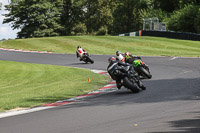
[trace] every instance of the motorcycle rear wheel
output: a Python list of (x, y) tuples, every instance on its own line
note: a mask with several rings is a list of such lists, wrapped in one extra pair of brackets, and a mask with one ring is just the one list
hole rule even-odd
[(126, 77), (124, 77), (123, 82), (124, 86), (129, 89), (134, 93), (138, 93), (140, 90), (138, 86), (133, 83)]

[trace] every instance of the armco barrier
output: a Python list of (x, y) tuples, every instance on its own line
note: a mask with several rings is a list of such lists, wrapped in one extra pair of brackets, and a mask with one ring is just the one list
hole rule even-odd
[(191, 33), (183, 32), (167, 31), (149, 31), (141, 30), (139, 31), (133, 32), (121, 34), (118, 35), (121, 36), (150, 36), (161, 37), (165, 37), (169, 38), (178, 39), (189, 40), (200, 41), (200, 34)]
[(191, 33), (183, 32), (167, 31), (143, 31), (145, 30), (141, 31), (142, 32), (142, 36), (151, 36), (160, 37), (164, 37), (178, 39), (189, 40), (200, 41), (200, 34)]

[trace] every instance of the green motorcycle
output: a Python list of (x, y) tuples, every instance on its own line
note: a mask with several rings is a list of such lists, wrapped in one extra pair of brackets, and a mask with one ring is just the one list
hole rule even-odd
[(151, 73), (150, 73), (148, 65), (145, 64), (142, 60), (138, 59), (137, 59), (133, 61), (133, 65), (135, 70), (142, 79), (151, 79), (152, 77)]

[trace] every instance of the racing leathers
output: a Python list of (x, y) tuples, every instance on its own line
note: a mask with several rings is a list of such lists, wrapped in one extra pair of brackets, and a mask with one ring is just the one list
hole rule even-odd
[(125, 56), (125, 61), (126, 63), (133, 64), (133, 61), (139, 59), (140, 59), (142, 58), (138, 56), (128, 55), (129, 56)]
[(120, 55), (116, 56), (116, 60), (118, 60), (122, 62), (125, 62), (125, 58), (122, 54), (118, 54)]
[[(113, 61), (108, 65), (107, 70), (109, 74), (113, 80), (116, 80), (116, 84), (118, 89), (120, 89), (122, 85), (122, 82), (121, 81), (124, 76), (126, 76), (126, 73), (123, 73), (119, 70), (117, 75), (116, 77), (115, 71), (116, 73), (115, 65), (118, 65), (118, 69), (119, 69), (126, 71), (127, 66), (130, 66), (130, 64), (121, 62), (122, 61), (116, 61), (118, 60), (114, 61)], [(136, 81), (140, 88), (141, 87), (143, 89), (145, 89), (146, 88), (139, 79), (139, 78), (136, 72), (133, 70), (135, 72), (134, 75), (136, 76), (134, 76), (136, 79)]]
[(79, 57), (80, 57), (80, 61), (84, 60), (83, 59), (83, 56), (86, 51), (86, 50), (82, 48), (78, 48), (76, 52), (77, 59)]
[(121, 82), (121, 78), (123, 75), (122, 74), (124, 73), (119, 73), (119, 74), (117, 77), (114, 73), (114, 70), (116, 69), (113, 69), (115, 65), (117, 65), (121, 68), (119, 69), (123, 69), (123, 66), (127, 66), (129, 65), (120, 61), (117, 60), (115, 61), (110, 62), (110, 63), (107, 68), (107, 70), (109, 74), (113, 80), (116, 80), (116, 84), (118, 89), (120, 89), (122, 85)]

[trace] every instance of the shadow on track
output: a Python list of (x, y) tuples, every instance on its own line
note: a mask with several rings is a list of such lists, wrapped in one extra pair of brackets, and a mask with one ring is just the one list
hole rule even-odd
[(81, 63), (73, 63), (68, 65), (71, 66), (75, 66), (78, 65), (76, 66), (83, 65), (87, 65), (92, 63), (79, 62)]
[(160, 132), (148, 132), (151, 133), (200, 133), (200, 112), (192, 112), (193, 114), (197, 114), (198, 116), (196, 118), (192, 119), (186, 119), (174, 121), (170, 121), (169, 123), (172, 127), (176, 127), (177, 128), (176, 130), (178, 131), (174, 131)]
[[(94, 106), (99, 106), (103, 105), (104, 106), (108, 106), (113, 105), (120, 106), (124, 104), (143, 103), (151, 103), (164, 102), (182, 100), (200, 100), (200, 78), (195, 78), (191, 79), (176, 79), (170, 80), (172, 79), (158, 80), (150, 80), (144, 81), (144, 85), (148, 88), (144, 91), (140, 91), (139, 93), (133, 93), (129, 90), (122, 88), (119, 90), (101, 95), (98, 95), (94, 97), (89, 97), (79, 101), (89, 101), (79, 104), (70, 105), (63, 106), (60, 108), (70, 107), (74, 107), (91, 106), (96, 105)], [(36, 101), (39, 103), (48, 102), (54, 102), (60, 100), (65, 100), (69, 98), (67, 97), (54, 97), (50, 95), (44, 97), (44, 96), (26, 99), (28, 101)]]
[[(112, 106), (115, 108), (120, 109), (117, 107), (129, 107), (125, 109), (131, 109), (131, 111), (138, 111), (141, 109), (145, 109), (144, 114), (148, 115), (149, 108), (153, 111), (159, 115), (160, 110), (162, 114), (162, 107), (168, 109), (165, 104), (166, 101), (167, 105), (170, 105), (169, 109), (167, 112), (170, 117), (171, 112), (174, 116), (176, 113), (176, 109), (178, 110), (177, 112), (182, 110), (182, 108), (178, 108), (179, 104), (175, 104), (173, 107), (173, 102), (182, 101), (195, 101), (200, 100), (200, 86), (200, 78), (196, 78), (186, 79), (178, 78), (180, 79), (174, 79), (152, 80), (148, 80), (143, 83), (147, 86), (147, 90), (136, 93), (130, 93), (132, 92), (123, 88), (120, 90), (113, 92), (81, 100), (73, 104), (65, 105), (50, 109), (47, 111), (53, 112), (57, 114), (57, 111), (61, 112), (64, 110), (83, 110), (87, 112), (85, 108), (89, 108), (93, 111), (99, 112), (96, 107), (101, 106), (108, 111), (110, 108), (111, 110), (111, 114), (113, 110), (110, 107)], [(155, 132), (158, 133), (200, 133), (200, 112), (195, 112), (196, 117), (194, 117), (187, 119), (178, 119), (174, 121), (168, 121), (170, 118), (162, 123), (168, 122), (171, 127), (175, 127), (177, 129), (172, 131), (167, 132), (166, 130), (162, 132)], [(45, 100), (49, 100), (49, 97), (53, 99), (52, 95), (47, 97), (39, 97), (34, 100), (40, 102)], [(159, 103), (157, 104), (146, 104), (148, 103)], [(183, 108), (187, 110), (187, 105)], [(187, 113), (195, 113), (193, 112), (189, 111)], [(136, 110), (139, 105), (140, 109)], [(184, 115), (184, 111), (180, 113)], [(34, 99), (28, 99), (33, 101)], [(155, 133), (154, 131), (149, 133)], [(170, 101), (172, 105), (169, 104)], [(104, 110), (102, 109), (100, 112)], [(185, 103), (183, 102), (182, 105)], [(160, 106), (154, 106), (159, 105)], [(61, 100), (63, 99), (58, 99)]]

